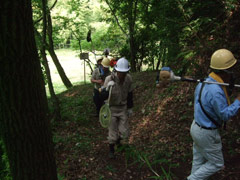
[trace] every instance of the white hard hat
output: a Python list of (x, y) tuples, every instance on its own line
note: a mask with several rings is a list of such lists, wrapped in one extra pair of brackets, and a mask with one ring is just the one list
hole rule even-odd
[(115, 70), (119, 72), (128, 72), (130, 69), (129, 65), (128, 60), (123, 57), (124, 58), (120, 58), (117, 62), (115, 66)]

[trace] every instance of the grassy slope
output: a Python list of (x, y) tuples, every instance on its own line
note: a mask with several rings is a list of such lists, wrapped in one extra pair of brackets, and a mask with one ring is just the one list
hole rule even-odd
[[(63, 179), (114, 179), (118, 180), (127, 179), (146, 179), (150, 177), (154, 178), (171, 179), (184, 179), (190, 173), (192, 156), (192, 141), (189, 133), (189, 129), (193, 118), (193, 96), (195, 84), (179, 82), (161, 86), (157, 89), (154, 83), (156, 72), (142, 72), (133, 74), (135, 88), (134, 93), (134, 116), (130, 118), (131, 134), (129, 141), (130, 147), (123, 152), (117, 152), (117, 156), (116, 160), (109, 160), (107, 157), (108, 147), (106, 139), (107, 135), (107, 130), (101, 128), (97, 118), (93, 117), (94, 107), (92, 100), (92, 85), (90, 84), (77, 86), (59, 95), (61, 102), (63, 121), (53, 123), (56, 156), (59, 173), (62, 175)], [(238, 163), (240, 158), (240, 153), (239, 149), (240, 141), (239, 131), (240, 123), (236, 117), (232, 122), (228, 123), (228, 130), (223, 132), (223, 140), (226, 169), (216, 174), (212, 179), (239, 179), (240, 176)]]

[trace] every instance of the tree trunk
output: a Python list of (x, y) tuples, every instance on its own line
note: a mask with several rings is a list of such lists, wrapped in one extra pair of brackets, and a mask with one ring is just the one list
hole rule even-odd
[(49, 119), (47, 115), (47, 102), (46, 95), (40, 63), (38, 56), (34, 38), (31, 5), (31, 0), (23, 0), (19, 1), (11, 0), (4, 0), (1, 2), (0, 15), (1, 22), (0, 25), (0, 110), (0, 130), (6, 149), (10, 165), (10, 169), (13, 179), (36, 180), (41, 180), (46, 179), (57, 180), (56, 165), (54, 157), (52, 138)]
[(159, 69), (160, 64), (163, 56), (164, 48), (163, 43), (161, 40), (159, 47), (160, 50), (158, 60), (156, 67), (157, 72)]
[[(66, 76), (64, 71), (60, 63), (59, 62), (57, 55), (55, 53), (54, 49), (52, 50), (50, 50), (49, 45), (46, 41), (46, 48), (48, 51), (55, 65), (62, 80), (62, 81), (67, 88), (68, 88), (64, 82), (65, 82), (64, 79), (64, 78), (68, 79), (66, 81), (66, 83), (70, 82), (71, 85), (71, 83)], [(41, 45), (42, 41), (42, 37), (40, 33), (38, 32), (36, 28), (34, 29), (35, 33), (36, 37), (37, 35), (37, 39)], [(73, 86), (69, 86), (69, 88), (71, 87)]]
[(159, 70), (159, 67), (161, 62), (161, 58), (159, 56), (156, 68), (156, 70)]
[(47, 78), (47, 81), (50, 94), (52, 103), (53, 103), (53, 118), (58, 121), (61, 120), (60, 105), (59, 99), (58, 98), (55, 93), (52, 82), (51, 77), (50, 69), (48, 63), (46, 56), (46, 54), (44, 50), (43, 49), (39, 50), (41, 51), (41, 55)]
[(131, 65), (131, 71), (136, 72), (136, 53), (134, 39), (133, 34), (132, 33), (134, 32), (130, 32), (130, 50), (131, 60), (130, 58), (131, 62), (130, 61)]
[(163, 50), (162, 61), (162, 66), (164, 67), (166, 63), (166, 50), (167, 52), (166, 46)]
[(64, 84), (67, 88), (71, 88), (73, 86), (68, 78), (65, 73), (63, 68), (62, 67), (54, 50), (54, 45), (52, 35), (52, 26), (51, 15), (49, 9), (47, 9), (47, 18), (48, 22), (47, 31), (48, 36), (49, 44), (48, 48), (47, 48), (54, 63), (61, 78)]
[(42, 4), (43, 20), (43, 33), (42, 37), (41, 50), (40, 50), (43, 63), (45, 70), (47, 78), (48, 86), (51, 97), (51, 101), (53, 102), (53, 107), (54, 111), (53, 114), (53, 118), (58, 121), (61, 119), (60, 110), (59, 100), (54, 91), (54, 90), (51, 77), (50, 70), (47, 59), (45, 51), (46, 51), (46, 29), (47, 25), (46, 12), (46, 8), (47, 8), (46, 4), (46, 0), (42, 0)]
[(135, 4), (135, 8), (134, 6), (133, 8), (134, 0), (130, 0), (132, 1), (129, 1), (129, 12), (130, 12), (128, 17), (129, 33), (129, 38), (130, 48), (131, 64), (131, 71), (136, 72), (136, 51), (134, 35), (135, 27), (136, 12), (136, 8), (137, 8)]

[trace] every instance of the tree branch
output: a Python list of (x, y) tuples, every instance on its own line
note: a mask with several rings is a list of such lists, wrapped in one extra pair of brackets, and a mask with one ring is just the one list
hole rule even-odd
[(114, 17), (117, 23), (121, 30), (126, 36), (128, 38), (129, 37), (125, 30), (124, 30), (120, 24), (118, 19), (115, 13), (114, 12), (114, 11), (111, 6), (108, 0), (105, 0), (105, 1), (109, 7), (112, 13), (112, 14)]
[[(41, 18), (40, 18), (34, 22), (34, 26), (35, 25), (40, 22), (43, 18), (42, 16)], [(52, 6), (51, 5), (50, 11), (54, 8), (58, 0), (55, 0), (55, 1)]]

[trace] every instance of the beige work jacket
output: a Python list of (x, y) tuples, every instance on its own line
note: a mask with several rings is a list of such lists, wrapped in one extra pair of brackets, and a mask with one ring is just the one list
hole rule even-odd
[(127, 74), (123, 83), (124, 84), (120, 84), (119, 77), (118, 79), (117, 72), (113, 72), (110, 76), (107, 76), (104, 83), (104, 87), (107, 87), (108, 82), (112, 80), (115, 82), (114, 86), (112, 87), (112, 91), (110, 101), (109, 103), (110, 107), (113, 106), (123, 106), (127, 105), (127, 97), (129, 92), (133, 91), (132, 78), (130, 74)]
[[(102, 79), (101, 74), (99, 68), (99, 67), (95, 69), (92, 74), (91, 79), (95, 80), (99, 80)], [(97, 83), (94, 83), (94, 88), (98, 90), (99, 90), (100, 87), (101, 89), (101, 85)], [(106, 77), (112, 74), (111, 73), (109, 70), (106, 74), (107, 75), (103, 75)]]

